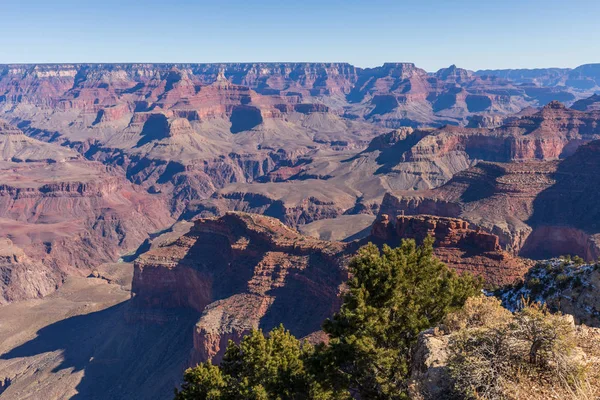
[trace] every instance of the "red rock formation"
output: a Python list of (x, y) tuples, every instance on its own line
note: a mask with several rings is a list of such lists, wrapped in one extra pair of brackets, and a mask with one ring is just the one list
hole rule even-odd
[[(596, 112), (581, 112), (567, 109), (558, 103), (552, 103), (539, 111), (507, 120), (504, 126), (489, 129), (450, 127), (431, 129), (401, 128), (376, 137), (369, 144), (366, 150), (350, 158), (336, 159), (325, 155), (322, 159), (306, 155), (291, 166), (283, 166), (257, 179), (261, 184), (236, 185), (235, 189), (217, 191), (211, 198), (192, 204), (186, 212), (186, 216), (197, 214), (204, 216), (220, 215), (229, 210), (265, 213), (293, 226), (343, 214), (364, 213), (377, 213), (377, 205), (388, 191), (399, 193), (403, 190), (427, 189), (443, 185), (454, 177), (453, 186), (457, 189), (465, 180), (474, 179), (481, 188), (468, 190), (468, 196), (483, 195), (497, 186), (498, 198), (503, 193), (522, 193), (521, 197), (532, 198), (551, 181), (543, 177), (551, 172), (553, 163), (541, 164), (532, 160), (554, 160), (568, 156), (581, 145), (600, 136), (600, 115)], [(431, 198), (426, 194), (406, 194), (401, 201), (401, 207), (408, 213), (420, 213), (456, 217), (463, 211), (452, 193)], [(488, 223), (480, 223), (500, 236), (502, 246), (517, 250), (521, 248), (528, 233), (524, 226), (507, 227), (516, 223), (510, 222), (493, 227)], [(475, 160), (502, 162), (520, 161), (511, 166), (487, 163), (469, 170)], [(528, 213), (523, 201), (514, 206), (521, 216)], [(303, 197), (289, 188), (293, 185), (303, 188), (306, 193)], [(496, 182), (496, 178), (503, 174), (508, 175)], [(348, 202), (348, 195), (353, 196), (353, 201)], [(487, 213), (496, 213), (494, 208)], [(341, 194), (333, 195), (338, 189)]]
[(417, 243), (422, 243), (426, 237), (431, 236), (435, 239), (434, 246), (434, 254), (450, 267), (460, 272), (467, 271), (483, 277), (489, 284), (500, 285), (510, 283), (524, 275), (531, 265), (526, 261), (501, 250), (498, 236), (483, 231), (479, 228), (471, 229), (468, 222), (460, 219), (427, 215), (406, 216), (401, 214), (397, 217), (395, 223), (390, 222), (388, 214), (381, 214), (372, 226), (371, 235), (367, 240), (372, 240), (377, 243), (384, 243), (393, 247), (399, 245), (401, 239), (415, 239)]
[(115, 121), (130, 117), (132, 111), (130, 105), (126, 104), (119, 104), (112, 106), (103, 108), (98, 111), (94, 124), (109, 124)]
[(54, 291), (60, 284), (62, 280), (61, 274), (57, 271), (43, 264), (28, 257), (22, 249), (14, 245), (10, 239), (4, 238), (0, 238), (0, 305), (5, 304), (9, 302), (31, 298), (42, 297)]
[(219, 361), (229, 339), (238, 340), (251, 329), (259, 327), (269, 329), (283, 322), (295, 335), (304, 336), (318, 330), (322, 321), (331, 315), (339, 306), (340, 285), (348, 278), (344, 265), (350, 247), (340, 243), (322, 241), (301, 235), (274, 219), (262, 216), (242, 213), (228, 213), (219, 219), (198, 219), (190, 232), (171, 244), (150, 251), (136, 259), (133, 284), (134, 302), (141, 315), (152, 315), (151, 309), (190, 308), (202, 314), (195, 328), (193, 363), (210, 359)]

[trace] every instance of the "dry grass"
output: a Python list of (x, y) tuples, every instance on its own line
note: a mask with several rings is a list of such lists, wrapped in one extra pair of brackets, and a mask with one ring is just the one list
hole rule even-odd
[(570, 318), (559, 314), (552, 314), (545, 307), (535, 303), (525, 304), (523, 309), (513, 314), (504, 309), (496, 299), (482, 297), (470, 299), (462, 310), (446, 318), (446, 329), (450, 334), (448, 366), (456, 392), (455, 397), (461, 399), (486, 400), (545, 400), (556, 399), (577, 400), (600, 399), (600, 332), (586, 327), (576, 327)]

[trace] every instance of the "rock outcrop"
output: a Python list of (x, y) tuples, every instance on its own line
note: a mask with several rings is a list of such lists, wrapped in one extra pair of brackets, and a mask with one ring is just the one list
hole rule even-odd
[(501, 249), (498, 236), (483, 231), (479, 228), (472, 229), (467, 221), (456, 218), (441, 217), (429, 215), (399, 215), (392, 222), (387, 214), (381, 214), (372, 226), (371, 235), (363, 240), (381, 244), (387, 244), (396, 248), (400, 243), (401, 239), (413, 239), (420, 244), (428, 235), (434, 238), (434, 254), (450, 267), (460, 272), (469, 272), (482, 277), (491, 285), (500, 285), (511, 283), (525, 274), (532, 264), (526, 260), (516, 257)]
[[(501, 397), (509, 399), (552, 398), (596, 398), (599, 391), (597, 384), (597, 370), (599, 361), (597, 347), (600, 342), (600, 329), (581, 325), (576, 325), (572, 315), (541, 315), (542, 321), (530, 322), (540, 331), (555, 332), (559, 330), (558, 325), (565, 336), (569, 337), (569, 351), (563, 350), (561, 361), (567, 365), (590, 371), (584, 385), (570, 387), (561, 382), (558, 373), (536, 376), (524, 385), (522, 379), (514, 379), (511, 371), (501, 364), (504, 356), (522, 360), (518, 365), (517, 361), (506, 364), (517, 365), (523, 370), (534, 370), (529, 362), (533, 340), (528, 337), (510, 332), (510, 326), (521, 326), (513, 322), (518, 319), (490, 298), (480, 300), (483, 304), (470, 310), (460, 312), (480, 314), (463, 316), (460, 325), (451, 327), (443, 325), (421, 332), (412, 353), (409, 391), (411, 399), (436, 400), (446, 400), (465, 397), (465, 386), (472, 384), (472, 380), (482, 379), (479, 374), (487, 374), (491, 368), (497, 367), (496, 377), (491, 384), (489, 380), (477, 388), (486, 387), (488, 396), (492, 392), (489, 388), (492, 384), (496, 385), (493, 397), (499, 392)], [(480, 338), (492, 338), (500, 332), (504, 343), (498, 344), (500, 340), (493, 341), (498, 346), (490, 351), (482, 351), (483, 357), (473, 357), (473, 348), (465, 349), (458, 346), (469, 340), (484, 346), (493, 340), (485, 341)], [(471, 372), (467, 382), (461, 382), (454, 379), (457, 370), (456, 363)], [(464, 361), (458, 356), (471, 357)], [(506, 346), (506, 342), (519, 343)], [(549, 322), (552, 318), (554, 325)], [(472, 363), (465, 367), (468, 362)]]
[(62, 282), (62, 278), (59, 272), (43, 264), (28, 257), (22, 249), (14, 245), (10, 239), (6, 238), (0, 238), (0, 305), (19, 300), (31, 298), (42, 297), (54, 291)]
[(251, 329), (262, 328), (268, 330), (282, 322), (299, 338), (319, 330), (323, 320), (333, 314), (339, 306), (341, 285), (347, 279), (346, 260), (355, 246), (318, 240), (301, 235), (275, 219), (258, 215), (239, 213), (228, 213), (217, 219), (197, 219), (190, 232), (171, 243), (143, 254), (136, 260), (133, 281), (134, 303), (140, 318), (152, 319), (156, 312), (168, 309), (191, 309), (198, 313), (199, 319), (194, 331), (193, 363), (210, 359), (219, 361), (229, 339), (238, 340)]

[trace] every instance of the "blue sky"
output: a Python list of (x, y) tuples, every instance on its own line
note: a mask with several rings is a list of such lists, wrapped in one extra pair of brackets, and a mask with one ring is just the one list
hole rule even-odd
[(410, 0), (309, 0), (299, 1), (277, 0), (138, 0), (0, 0), (0, 63), (109, 62), (220, 62), (273, 61), (344, 61), (363, 67), (380, 65), (384, 62), (409, 61), (430, 71), (453, 64), (469, 69), (535, 67), (573, 67), (585, 63), (600, 62), (600, 0)]

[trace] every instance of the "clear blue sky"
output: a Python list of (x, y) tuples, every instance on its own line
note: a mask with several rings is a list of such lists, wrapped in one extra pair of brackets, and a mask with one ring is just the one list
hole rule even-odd
[(0, 0), (0, 63), (111, 62), (197, 62), (272, 61), (345, 61), (361, 67), (375, 66), (387, 61), (410, 61), (430, 71), (453, 64), (469, 69), (533, 67), (573, 67), (585, 63), (600, 62), (600, 0), (303, 0), (195, 0)]

